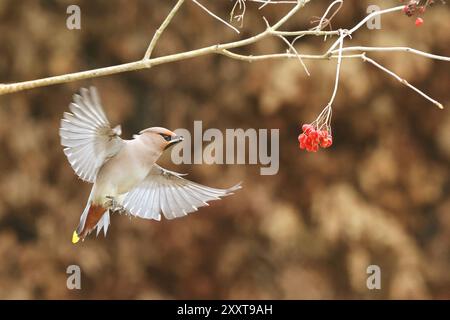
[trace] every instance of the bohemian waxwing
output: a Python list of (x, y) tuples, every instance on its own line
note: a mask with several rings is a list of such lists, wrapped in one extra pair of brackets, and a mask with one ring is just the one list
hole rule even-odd
[(96, 89), (92, 86), (89, 90), (84, 88), (80, 90), (81, 95), (75, 94), (70, 109), (71, 113), (65, 112), (59, 131), (64, 152), (75, 173), (83, 180), (93, 185), (87, 204), (80, 218), (80, 222), (72, 237), (73, 243), (83, 240), (93, 229), (97, 228), (97, 236), (103, 228), (105, 237), (110, 223), (110, 214), (117, 211), (141, 218), (159, 220), (162, 214), (168, 219), (178, 218), (195, 211), (200, 207), (208, 205), (207, 201), (216, 200), (228, 195), (240, 188), (240, 183), (228, 189), (211, 188), (184, 179), (182, 174), (166, 170), (155, 163), (166, 148), (184, 139), (166, 128), (154, 127), (143, 130), (131, 140), (120, 139), (121, 131), (120, 125), (112, 129), (104, 112)]

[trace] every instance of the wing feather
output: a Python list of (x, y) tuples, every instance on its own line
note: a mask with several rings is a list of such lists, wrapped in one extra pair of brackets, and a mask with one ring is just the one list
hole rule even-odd
[(65, 147), (64, 152), (76, 174), (83, 180), (92, 183), (94, 182), (98, 171), (105, 161), (119, 152), (123, 145), (123, 140), (119, 137), (120, 133), (120, 127), (112, 129), (103, 109), (96, 89), (92, 86), (89, 90), (84, 88), (80, 90), (81, 95), (75, 94), (72, 102), (69, 106), (71, 113), (65, 112), (60, 124), (60, 128), (59, 132), (61, 140), (61, 144)]
[(229, 189), (223, 189), (211, 188), (185, 179), (181, 174), (164, 169), (155, 164), (143, 182), (125, 195), (123, 202), (124, 208), (133, 215), (142, 218), (160, 220), (161, 212), (166, 219), (172, 219), (184, 216), (190, 213), (198, 210), (198, 208), (209, 205), (208, 201), (218, 200), (233, 193), (232, 192), (241, 188), (240, 183)]

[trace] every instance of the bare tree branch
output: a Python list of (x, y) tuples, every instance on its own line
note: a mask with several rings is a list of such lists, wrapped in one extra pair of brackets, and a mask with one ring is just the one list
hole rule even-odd
[[(344, 52), (352, 51), (371, 52), (403, 52), (410, 53), (421, 56), (427, 58), (444, 61), (450, 62), (450, 57), (442, 56), (429, 53), (415, 49), (407, 47), (375, 47), (357, 46), (352, 47), (346, 47), (341, 50)], [(339, 50), (335, 50), (331, 52), (334, 54)]]
[(170, 23), (173, 18), (185, 0), (178, 0), (176, 4), (172, 9), (164, 21), (155, 33), (151, 41), (145, 54), (144, 59), (149, 59), (154, 48), (161, 35)]
[(442, 109), (445, 107), (439, 102), (430, 97), (426, 94), (402, 78), (392, 71), (381, 65), (372, 59), (365, 56), (364, 55), (363, 60), (368, 62), (385, 72), (392, 76), (401, 83), (418, 93), (425, 98), (431, 102), (439, 108)]
[[(40, 79), (9, 84), (0, 84), (0, 95), (17, 92), (29, 89), (63, 83), (92, 78), (145, 69), (147, 69), (157, 65), (184, 60), (209, 54), (220, 53), (225, 49), (231, 49), (248, 45), (256, 42), (268, 36), (286, 21), (310, 0), (297, 0), (297, 4), (277, 24), (254, 36), (241, 40), (224, 44), (208, 46), (203, 48), (156, 58), (142, 60), (113, 66), (78, 72), (72, 73)], [(167, 23), (171, 21), (166, 19)]]
[(217, 20), (224, 24), (239, 34), (240, 32), (239, 30), (229, 23), (215, 14), (207, 8), (202, 4), (196, 0), (192, 0), (194, 3), (206, 12), (211, 16)]
[[(283, 17), (272, 25), (263, 17), (266, 23), (266, 29), (258, 34), (241, 40), (222, 44), (218, 44), (180, 53), (173, 54), (155, 58), (150, 57), (159, 39), (183, 4), (185, 0), (178, 0), (175, 5), (155, 33), (147, 49), (143, 59), (136, 61), (113, 66), (78, 72), (34, 80), (8, 84), (0, 84), (0, 95), (21, 91), (34, 88), (64, 83), (150, 68), (154, 66), (211, 54), (219, 54), (238, 61), (255, 62), (264, 60), (297, 58), (309, 74), (303, 61), (304, 59), (317, 60), (327, 60), (334, 59), (338, 60), (335, 85), (328, 107), (332, 104), (337, 93), (341, 64), (343, 59), (361, 59), (368, 62), (387, 73), (437, 106), (443, 108), (442, 104), (427, 95), (393, 72), (367, 56), (366, 52), (405, 52), (421, 56), (426, 58), (450, 62), (450, 57), (442, 56), (407, 47), (383, 47), (355, 46), (343, 47), (345, 37), (351, 38), (352, 34), (362, 27), (369, 20), (377, 16), (401, 11), (405, 6), (399, 6), (374, 12), (368, 15), (360, 21), (350, 30), (345, 29), (325, 31), (323, 28), (330, 26), (330, 21), (337, 13), (345, 0), (336, 0), (331, 3), (314, 28), (307, 30), (287, 31), (279, 29), (302, 8), (312, 0), (290, 0), (282, 1), (260, 0), (243, 0), (262, 4), (259, 9), (267, 5), (284, 4), (295, 4)], [(271, 36), (281, 38), (288, 46), (289, 50), (285, 53), (280, 53), (256, 55), (245, 55), (236, 53), (231, 50), (252, 44)], [(338, 37), (325, 53), (319, 54), (300, 54), (294, 45), (296, 40), (304, 36), (324, 36), (325, 38), (334, 36)], [(216, 19), (238, 32), (237, 29), (216, 15), (196, 0), (191, 0)], [(328, 17), (334, 5), (338, 5), (329, 18)], [(285, 37), (295, 37), (293, 41), (289, 41)], [(347, 52), (351, 54), (343, 54)]]

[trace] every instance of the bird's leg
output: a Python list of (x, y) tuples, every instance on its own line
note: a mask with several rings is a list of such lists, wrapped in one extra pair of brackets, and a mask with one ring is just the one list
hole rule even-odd
[(122, 205), (118, 204), (118, 203), (113, 196), (106, 196), (107, 200), (104, 205), (105, 207), (109, 207), (112, 212), (114, 213), (118, 212), (119, 214), (126, 213), (126, 210)]

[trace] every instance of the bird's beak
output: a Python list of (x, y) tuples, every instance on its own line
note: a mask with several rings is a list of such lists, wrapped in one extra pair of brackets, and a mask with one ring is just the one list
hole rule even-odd
[(181, 136), (173, 135), (171, 139), (165, 147), (164, 150), (168, 149), (169, 147), (174, 145), (184, 140), (185, 139)]

